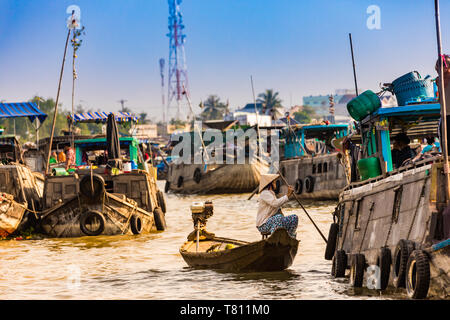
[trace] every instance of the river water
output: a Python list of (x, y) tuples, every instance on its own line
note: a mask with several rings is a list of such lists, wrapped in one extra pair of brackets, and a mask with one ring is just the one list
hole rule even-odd
[[(193, 228), (189, 205), (194, 201), (212, 200), (214, 204), (214, 215), (208, 221), (207, 229), (219, 236), (249, 241), (260, 240), (261, 236), (255, 227), (255, 219), (257, 207), (257, 196), (248, 201), (249, 194), (229, 195), (185, 196), (167, 194), (166, 199), (168, 210), (166, 216), (167, 230), (159, 233), (135, 236), (107, 236), (17, 241), (0, 241), (0, 299), (230, 299), (236, 300), (247, 299), (385, 299), (389, 296), (381, 296), (376, 292), (353, 292), (346, 279), (334, 279), (330, 277), (331, 262), (324, 259), (325, 243), (302, 210), (289, 203), (284, 210), (286, 215), (296, 213), (299, 217), (299, 226), (296, 237), (301, 241), (297, 255), (292, 266), (285, 271), (265, 273), (228, 273), (205, 270), (195, 270), (188, 267), (179, 253), (179, 249)], [(327, 235), (335, 202), (305, 202), (305, 207), (323, 233)]]

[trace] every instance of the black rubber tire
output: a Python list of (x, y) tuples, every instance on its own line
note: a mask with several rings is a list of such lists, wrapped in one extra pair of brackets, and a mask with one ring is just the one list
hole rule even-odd
[(301, 194), (303, 191), (303, 181), (301, 179), (297, 179), (295, 183), (295, 193), (297, 194)]
[(193, 179), (197, 184), (199, 184), (201, 180), (202, 176), (202, 173), (200, 168), (196, 168), (194, 172)]
[(405, 278), (406, 270), (408, 259), (410, 255), (414, 249), (414, 244), (412, 241), (401, 239), (398, 243), (395, 250), (392, 263), (393, 273), (393, 283), (396, 288), (405, 288)]
[(353, 257), (351, 266), (350, 271), (350, 283), (353, 287), (358, 288), (362, 287), (364, 278), (365, 264), (365, 256), (362, 254), (355, 254)]
[(159, 207), (160, 207), (164, 214), (165, 214), (167, 209), (166, 207), (166, 203), (163, 192), (162, 192), (159, 190), (158, 189), (156, 194)]
[(142, 232), (143, 226), (142, 218), (135, 214), (134, 213), (131, 217), (130, 222), (130, 227), (133, 234), (136, 235), (140, 234)]
[(165, 219), (165, 216), (161, 209), (161, 208), (158, 207), (153, 211), (155, 224), (157, 230), (159, 231), (163, 231), (166, 230), (167, 227)]
[(409, 297), (415, 299), (423, 299), (427, 297), (430, 283), (430, 267), (429, 258), (426, 252), (419, 250), (414, 250), (411, 254), (408, 260), (406, 271), (406, 275), (405, 279), (406, 285), (406, 290)]
[(389, 248), (381, 248), (379, 254), (377, 258), (377, 265), (379, 268), (380, 275), (379, 282), (379, 289), (384, 291), (387, 287), (389, 283), (390, 272), (392, 260), (391, 251)]
[(325, 259), (328, 260), (332, 260), (333, 256), (334, 256), (339, 229), (339, 225), (336, 223), (332, 223), (330, 227), (329, 233), (326, 246), (325, 255)]
[[(80, 228), (82, 232), (88, 236), (97, 236), (104, 232), (106, 222), (105, 218), (101, 212), (95, 210), (91, 210), (85, 212), (81, 214), (80, 219)], [(98, 219), (100, 223), (98, 229), (93, 231), (86, 228), (86, 223), (89, 218), (94, 218), (94, 217)]]
[(103, 195), (105, 191), (105, 183), (104, 178), (97, 174), (93, 174), (92, 177), (92, 182), (94, 189), (95, 190), (92, 190), (91, 181), (91, 175), (84, 175), (79, 184), (79, 186), (80, 192), (83, 196), (92, 201), (96, 201), (100, 199)]
[(344, 250), (337, 250), (334, 255), (332, 262), (332, 268), (331, 275), (336, 278), (340, 278), (345, 277), (345, 273), (347, 266), (347, 255)]
[(310, 176), (307, 176), (304, 181), (304, 187), (306, 191), (306, 192), (310, 193), (314, 191), (314, 178)]
[(183, 186), (184, 179), (183, 176), (180, 176), (177, 181), (177, 187), (180, 188)]
[(164, 188), (164, 192), (167, 193), (168, 193), (168, 192), (170, 189), (170, 182), (166, 180), (165, 187)]

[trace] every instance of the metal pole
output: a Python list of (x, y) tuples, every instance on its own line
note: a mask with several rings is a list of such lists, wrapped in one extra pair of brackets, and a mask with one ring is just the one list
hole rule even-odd
[(350, 32), (349, 34), (350, 46), (351, 50), (352, 62), (353, 66), (353, 70), (355, 86), (355, 90), (357, 97), (358, 95), (358, 88), (357, 84), (356, 71), (354, 59), (353, 47), (352, 42), (352, 37)]
[(55, 127), (57, 114), (58, 105), (59, 101), (60, 91), (65, 62), (68, 43), (70, 35), (71, 29), (69, 29), (66, 40), (64, 52), (63, 56), (63, 60), (61, 68), (59, 81), (57, 93), (53, 118), (52, 128), (51, 131), (49, 147), (47, 158), (45, 174), (46, 175), (48, 174), (49, 164), (52, 146)]
[(450, 200), (450, 176), (448, 160), (447, 121), (447, 117), (445, 89), (445, 85), (443, 75), (443, 61), (442, 46), (440, 28), (439, 0), (435, 0), (435, 16), (436, 28), (437, 42), (438, 58), (440, 62), (439, 75), (439, 97), (441, 108), (441, 124), (442, 122), (441, 146), (443, 154), (444, 162), (444, 173), (446, 177), (445, 182), (445, 192), (447, 204)]
[(259, 125), (259, 119), (258, 112), (256, 104), (256, 100), (254, 88), (252, 76), (250, 76), (252, 89), (253, 98), (254, 102), (254, 106), (256, 115), (257, 128), (258, 140), (258, 148), (260, 156), (261, 158), (263, 155), (261, 151), (261, 141)]

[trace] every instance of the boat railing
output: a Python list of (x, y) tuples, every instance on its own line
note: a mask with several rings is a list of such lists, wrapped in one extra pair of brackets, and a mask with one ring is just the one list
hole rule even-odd
[(362, 181), (354, 182), (350, 184), (342, 190), (345, 191), (350, 190), (356, 188), (376, 182), (384, 179), (388, 177), (396, 175), (403, 172), (422, 167), (426, 165), (435, 163), (442, 162), (442, 155), (441, 154), (428, 158), (415, 162), (409, 164), (396, 169), (392, 171), (373, 178)]

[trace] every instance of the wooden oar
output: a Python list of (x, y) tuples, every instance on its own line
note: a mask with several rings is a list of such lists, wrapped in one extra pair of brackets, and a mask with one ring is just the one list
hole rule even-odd
[(252, 197), (258, 192), (259, 186), (252, 192), (252, 193), (248, 199), (246, 200), (251, 200)]

